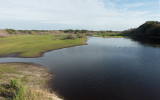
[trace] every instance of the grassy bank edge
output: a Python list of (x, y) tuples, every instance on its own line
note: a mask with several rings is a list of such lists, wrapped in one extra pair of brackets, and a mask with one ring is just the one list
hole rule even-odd
[[(26, 99), (35, 100), (64, 100), (60, 98), (57, 96), (57, 94), (53, 93), (50, 86), (50, 82), (53, 77), (53, 75), (46, 67), (32, 63), (0, 63), (0, 99), (4, 100), (4, 98), (6, 99), (9, 100), (28, 100)], [(27, 75), (28, 80), (25, 79), (25, 80), (22, 78), (26, 78)], [(36, 80), (32, 80), (34, 76)], [(5, 97), (7, 97), (9, 98), (6, 98)], [(20, 98), (22, 99), (19, 99)]]
[(78, 44), (70, 46), (66, 46), (54, 49), (48, 50), (46, 50), (40, 53), (39, 55), (35, 56), (29, 56), (29, 57), (21, 55), (23, 53), (14, 53), (2, 55), (0, 55), (0, 57), (4, 57), (12, 55), (15, 57), (24, 58), (34, 58), (41, 57), (45, 54), (43, 53), (49, 52), (55, 50), (66, 48), (75, 47), (76, 46), (87, 45), (86, 40), (87, 42), (87, 38), (84, 39), (85, 42), (81, 44)]
[[(61, 37), (54, 37), (55, 36), (50, 34), (48, 35), (21, 35), (10, 37), (0, 38), (0, 41), (4, 42), (4, 44), (1, 43), (0, 46), (0, 57), (12, 56), (24, 58), (32, 58), (44, 56), (42, 55), (46, 52), (48, 52), (54, 50), (65, 48), (76, 46), (82, 45), (86, 45), (87, 38), (80, 38), (72, 39), (62, 40), (58, 39)], [(27, 43), (31, 41), (36, 38), (37, 40), (33, 41), (38, 43), (32, 44), (33, 43), (28, 44), (24, 44), (27, 46), (23, 46), (23, 44), (23, 43)], [(43, 36), (46, 36), (44, 39), (46, 40), (41, 43), (42, 42), (38, 39), (41, 38), (43, 40)], [(25, 40), (25, 36), (27, 38), (34, 38), (31, 40)], [(52, 37), (51, 38), (48, 36), (54, 36)], [(12, 39), (14, 40), (16, 41), (12, 41)], [(36, 47), (41, 46), (38, 48)], [(23, 38), (24, 40), (24, 41), (22, 40)], [(49, 39), (51, 40), (49, 41), (48, 41)], [(26, 48), (26, 50), (23, 49)], [(35, 50), (32, 49), (35, 48)], [(37, 42), (40, 41), (39, 43)], [(17, 37), (17, 41), (16, 39)], [(13, 47), (12, 45), (13, 43)]]
[(97, 33), (99, 34), (94, 34), (95, 37), (99, 37), (110, 38), (123, 38), (125, 35), (122, 33)]

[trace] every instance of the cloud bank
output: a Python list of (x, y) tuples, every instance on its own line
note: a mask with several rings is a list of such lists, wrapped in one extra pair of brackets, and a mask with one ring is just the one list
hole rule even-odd
[[(146, 8), (146, 6), (150, 6), (145, 1), (139, 2), (125, 2), (128, 0), (73, 0), (0, 0), (1, 1), (0, 6), (0, 19), (1, 23), (0, 24), (0, 28), (5, 28), (26, 29), (69, 29), (67, 28), (75, 29), (79, 29), (100, 30), (122, 30), (127, 29), (132, 27), (136, 27), (148, 20), (159, 20), (156, 15), (156, 12), (153, 13), (153, 11)], [(153, 16), (150, 15), (155, 15)]]

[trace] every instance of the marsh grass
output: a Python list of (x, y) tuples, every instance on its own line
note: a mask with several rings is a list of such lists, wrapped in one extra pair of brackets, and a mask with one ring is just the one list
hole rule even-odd
[(108, 37), (113, 38), (111, 37), (116, 38), (120, 38), (124, 36), (122, 33), (99, 33), (94, 35), (97, 37)]
[(6, 98), (13, 100), (24, 100), (25, 89), (24, 85), (21, 84), (20, 81), (16, 80), (12, 80), (11, 79), (10, 84), (1, 84), (0, 87), (0, 95)]
[(67, 39), (63, 39), (61, 38), (65, 38), (66, 34), (65, 36), (64, 34), (55, 36), (54, 34), (48, 34), (46, 35), (21, 35), (13, 36), (2, 38), (0, 38), (0, 55), (12, 54), (16, 53), (20, 54), (17, 56), (22, 57), (37, 57), (41, 56), (43, 52), (49, 51), (51, 50), (63, 48), (73, 46), (80, 45), (84, 45), (86, 41), (86, 38), (79, 38), (71, 39), (73, 38), (69, 36), (69, 38), (67, 35)]
[(5, 98), (3, 99), (12, 100), (60, 100), (62, 99), (58, 99), (57, 97), (54, 97), (56, 96), (48, 91), (49, 90), (43, 89), (43, 90), (37, 87), (28, 87), (26, 86), (19, 80), (12, 79), (10, 82), (10, 84), (1, 84), (0, 87), (0, 96), (2, 96)]
[(52, 73), (48, 72), (49, 71), (45, 68), (38, 65), (33, 64), (19, 63), (2, 63), (4, 64), (0, 64), (0, 77), (1, 75), (0, 82), (0, 100), (61, 100), (55, 93), (51, 92), (49, 87), (48, 84), (48, 83), (53, 76)]
[(0, 74), (5, 73), (20, 73), (16, 71), (18, 70), (14, 68), (10, 68), (6, 65), (2, 65), (1, 67), (0, 65)]

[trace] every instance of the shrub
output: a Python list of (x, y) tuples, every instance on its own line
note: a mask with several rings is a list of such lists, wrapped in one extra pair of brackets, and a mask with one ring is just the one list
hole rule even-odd
[(29, 34), (34, 35), (37, 33), (34, 31), (29, 31)]
[(16, 80), (11, 80), (10, 85), (11, 85), (11, 89), (12, 87), (15, 91), (15, 97), (14, 95), (13, 100), (23, 100), (24, 98), (25, 91), (25, 87), (22, 85), (20, 81)]
[(74, 34), (66, 34), (68, 35), (63, 35), (61, 39), (63, 40), (70, 39), (76, 39), (76, 35)]
[(10, 34), (14, 34), (15, 32), (15, 30), (11, 29), (6, 29), (6, 31)]
[(85, 36), (92, 36), (95, 35), (89, 32), (85, 34), (87, 35)]
[(87, 36), (84, 34), (79, 34), (81, 33), (77, 34), (77, 38), (85, 38)]
[(58, 97), (54, 94), (50, 92), (50, 91), (46, 89), (42, 89), (38, 87), (33, 86), (29, 87), (25, 85), (24, 85), (18, 80), (12, 80), (11, 79), (10, 84), (0, 84), (0, 96), (2, 96), (2, 100), (4, 97), (4, 100), (61, 100), (63, 99), (58, 99)]

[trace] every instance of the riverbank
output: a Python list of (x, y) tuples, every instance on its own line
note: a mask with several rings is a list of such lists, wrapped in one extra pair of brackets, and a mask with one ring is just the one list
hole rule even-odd
[(33, 98), (30, 100), (62, 100), (55, 94), (54, 94), (50, 88), (50, 81), (53, 77), (53, 74), (50, 72), (44, 67), (43, 66), (30, 63), (1, 63), (0, 66), (0, 100), (7, 99), (12, 100), (17, 94), (13, 93), (15, 92), (15, 89), (10, 87), (10, 80), (13, 84), (13, 81), (17, 82), (19, 84), (20, 81), (21, 86), (25, 88), (24, 94), (23, 96), (26, 100), (30, 98)]
[(70, 39), (66, 39), (67, 35), (68, 34), (44, 34), (40, 35), (41, 34), (37, 35), (15, 35), (7, 37), (1, 37), (0, 40), (0, 56), (2, 57), (6, 55), (13, 54), (17, 54), (14, 56), (23, 57), (38, 57), (42, 56), (43, 53), (49, 51), (58, 49), (63, 48), (74, 46), (81, 45), (85, 45), (86, 43), (87, 38), (86, 37), (76, 38), (72, 39), (72, 37), (67, 37)]
[(99, 37), (112, 38), (123, 38), (124, 36), (124, 34), (120, 33), (97, 33), (99, 34), (94, 34), (95, 37)]

